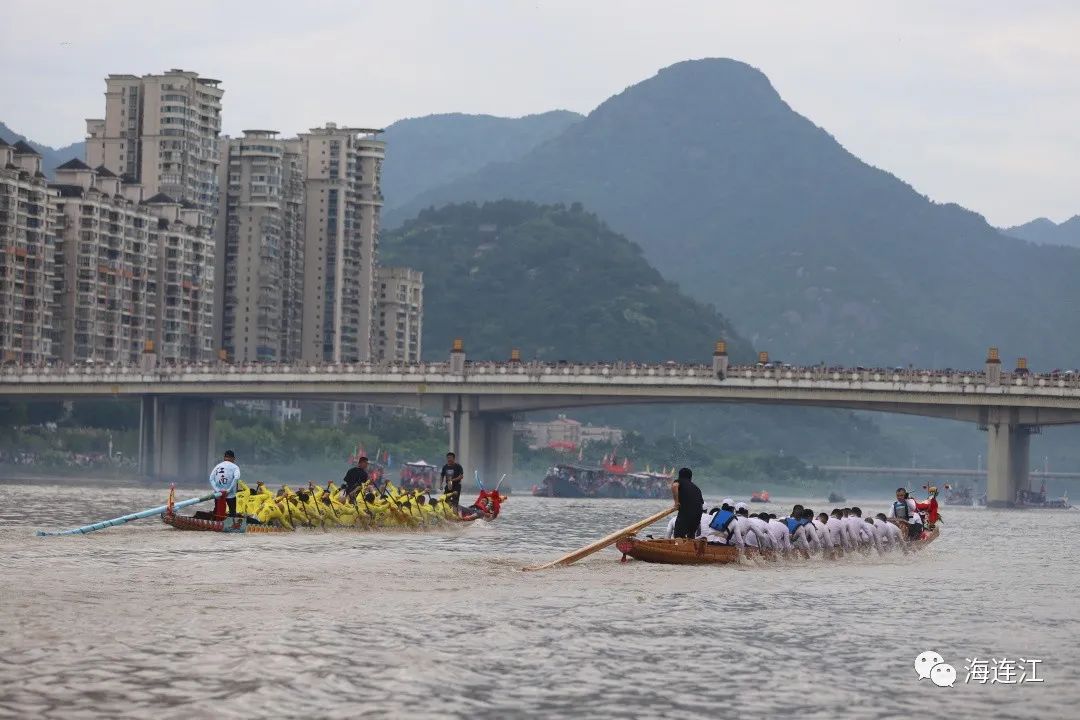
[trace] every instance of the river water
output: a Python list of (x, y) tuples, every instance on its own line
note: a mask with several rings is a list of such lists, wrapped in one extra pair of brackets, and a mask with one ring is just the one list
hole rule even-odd
[[(1080, 511), (1009, 512), (946, 508), (941, 539), (915, 557), (893, 556), (757, 566), (678, 567), (619, 562), (618, 551), (607, 549), (568, 568), (526, 574), (520, 566), (549, 560), (664, 507), (659, 501), (578, 501), (512, 496), (498, 520), (435, 534), (301, 531), (287, 536), (179, 532), (150, 519), (86, 536), (37, 539), (32, 530), (73, 526), (161, 504), (164, 492), (142, 489), (0, 484), (0, 716), (61, 718), (106, 717), (480, 717), (721, 717), (733, 711), (758, 717), (843, 718), (898, 717), (1073, 718), (1080, 699), (1080, 572)], [(967, 658), (1035, 661), (1037, 683), (965, 682)], [(913, 659), (924, 650), (937, 651), (959, 673), (954, 687), (937, 687), (916, 675)]]

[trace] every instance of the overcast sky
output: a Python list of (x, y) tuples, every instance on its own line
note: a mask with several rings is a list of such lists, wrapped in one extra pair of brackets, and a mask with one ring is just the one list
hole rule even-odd
[(452, 111), (514, 116), (561, 108), (587, 113), (606, 98), (681, 59), (728, 56), (761, 68), (793, 108), (828, 130), (861, 159), (891, 171), (937, 201), (953, 201), (984, 214), (995, 225), (1011, 225), (1044, 215), (1059, 222), (1080, 212), (1080, 2), (880, 2), (864, 0), (767, 3), (700, 1), (575, 0), (422, 2), (187, 0), (183, 2), (5, 0), (0, 11), (0, 60), (5, 70), (0, 120), (37, 141), (56, 146), (82, 139), (85, 118), (103, 115), (105, 74), (158, 72), (171, 67), (190, 69), (224, 81), (224, 130), (232, 135), (247, 127), (271, 127), (290, 134), (329, 121), (359, 126), (385, 126), (400, 118)]

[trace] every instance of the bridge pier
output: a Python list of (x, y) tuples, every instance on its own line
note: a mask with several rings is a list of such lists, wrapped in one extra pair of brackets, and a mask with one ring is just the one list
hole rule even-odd
[(158, 479), (197, 483), (207, 475), (216, 457), (213, 428), (214, 404), (211, 398), (143, 396), (140, 420), (139, 464), (140, 474)]
[(1011, 507), (1016, 504), (1017, 490), (1030, 490), (1030, 438), (1034, 427), (1011, 422), (1007, 416), (1012, 413), (1005, 412), (997, 420), (988, 422), (987, 507)]
[(488, 489), (493, 488), (503, 474), (513, 475), (513, 415), (502, 413), (478, 413), (462, 407), (458, 409), (451, 410), (448, 415), (448, 427), (450, 444), (464, 470), (466, 487), (472, 481), (475, 472), (479, 472), (480, 479)]

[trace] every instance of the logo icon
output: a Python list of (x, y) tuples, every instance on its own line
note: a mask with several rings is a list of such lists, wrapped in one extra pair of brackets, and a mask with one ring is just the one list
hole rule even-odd
[(931, 677), (931, 672), (934, 666), (944, 663), (942, 656), (938, 653), (933, 651), (924, 651), (915, 658), (914, 667), (920, 679), (927, 679)]
[(953, 666), (945, 663), (939, 663), (931, 668), (930, 679), (937, 687), (953, 687), (957, 676), (957, 671)]
[(942, 656), (934, 651), (925, 651), (916, 657), (914, 664), (914, 668), (920, 680), (925, 679), (930, 679), (932, 683), (939, 687), (953, 687), (957, 676), (956, 669), (951, 665), (945, 663)]

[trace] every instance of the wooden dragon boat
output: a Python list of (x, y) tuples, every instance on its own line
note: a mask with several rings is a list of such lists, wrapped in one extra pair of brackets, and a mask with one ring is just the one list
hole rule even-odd
[[(640, 538), (631, 535), (616, 541), (616, 547), (623, 555), (623, 561), (629, 558), (646, 562), (664, 564), (693, 565), (714, 565), (735, 563), (739, 561), (738, 547), (733, 546), (707, 543), (702, 539), (666, 539)], [(920, 550), (928, 545), (938, 537), (940, 530), (936, 528), (926, 533), (923, 538), (906, 545), (905, 551), (910, 552)], [(747, 548), (745, 553), (770, 557), (776, 556), (773, 551), (760, 551), (755, 548)]]
[[(178, 530), (212, 532), (239, 533), (274, 533), (293, 532), (294, 528), (276, 524), (262, 524), (243, 516), (228, 517), (208, 512), (201, 512), (191, 516), (176, 514), (174, 504), (174, 492), (171, 490), (168, 504), (160, 516), (164, 523)], [(502, 496), (496, 491), (482, 491), (474, 504), (458, 508), (457, 516), (443, 520), (448, 525), (472, 522), (479, 520), (491, 521), (498, 517), (501, 507)], [(221, 499), (220, 507), (215, 507), (215, 512), (224, 513), (224, 500)], [(408, 527), (413, 530), (423, 528), (415, 526)], [(336, 526), (357, 529), (361, 528), (350, 526)]]
[(192, 516), (180, 515), (167, 511), (161, 514), (161, 518), (164, 523), (180, 530), (186, 530), (233, 533), (272, 533), (293, 532), (292, 528), (278, 526), (249, 523), (247, 519), (239, 516), (233, 517), (227, 517), (222, 520), (208, 519), (203, 519)]

